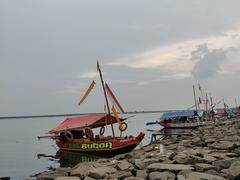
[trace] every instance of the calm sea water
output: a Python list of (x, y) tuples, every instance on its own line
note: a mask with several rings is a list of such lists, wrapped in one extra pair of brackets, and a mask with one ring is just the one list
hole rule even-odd
[[(46, 139), (38, 140), (36, 136), (43, 135), (47, 132), (53, 127), (54, 127), (64, 119), (63, 117), (58, 117), (56, 118), (45, 118), (23, 119), (16, 119), (0, 120), (0, 144), (1, 142), (0, 151), (0, 177), (9, 176), (13, 179), (19, 180), (26, 179), (30, 179), (30, 176), (46, 170), (50, 167), (55, 167), (64, 166), (73, 165), (79, 161), (87, 161), (94, 160), (94, 157), (84, 156), (77, 156), (74, 154), (63, 154), (59, 152), (57, 147), (54, 142), (54, 141)], [(146, 135), (143, 141), (144, 145), (150, 143), (151, 133), (147, 132), (147, 128), (156, 129), (160, 129), (159, 125), (149, 126), (145, 126), (146, 122), (153, 121), (157, 120), (160, 116), (160, 114), (138, 114), (133, 117), (129, 118), (127, 122), (128, 124), (128, 128), (124, 135), (138, 135), (139, 131), (144, 131)], [(49, 157), (40, 157), (39, 154), (51, 155), (54, 156), (56, 155), (61, 157), (60, 162), (53, 159)], [(111, 127), (107, 127), (106, 132), (108, 134), (110, 134)], [(118, 131), (118, 126), (114, 128)]]

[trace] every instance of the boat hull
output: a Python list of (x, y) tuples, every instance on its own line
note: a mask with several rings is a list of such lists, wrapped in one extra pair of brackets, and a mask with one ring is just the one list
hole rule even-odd
[(176, 128), (181, 129), (194, 129), (199, 127), (200, 126), (206, 125), (205, 124), (205, 122), (197, 122), (181, 123), (168, 123), (160, 122), (159, 124), (165, 128), (174, 128), (178, 129)]
[(63, 143), (59, 140), (57, 138), (56, 143), (61, 150), (78, 152), (81, 153), (85, 153), (99, 155), (115, 155), (123, 153), (126, 153), (131, 151), (141, 142), (145, 135), (142, 131), (137, 137), (130, 137), (124, 138), (118, 137), (112, 138), (114, 137), (105, 138), (101, 140), (95, 141), (86, 141), (75, 139), (74, 139), (70, 142)]

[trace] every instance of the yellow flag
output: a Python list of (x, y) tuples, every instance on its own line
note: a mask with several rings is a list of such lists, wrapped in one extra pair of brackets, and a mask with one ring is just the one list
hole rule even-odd
[(115, 108), (114, 107), (113, 105), (112, 107), (112, 112), (113, 112), (116, 119), (119, 125), (120, 127), (122, 123)]
[(79, 107), (82, 103), (86, 98), (89, 94), (93, 88), (95, 84), (95, 83), (94, 79), (88, 88), (85, 94), (83, 95), (78, 103)]

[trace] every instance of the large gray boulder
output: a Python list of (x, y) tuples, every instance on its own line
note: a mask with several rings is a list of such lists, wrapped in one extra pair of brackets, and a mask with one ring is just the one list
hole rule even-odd
[(89, 176), (96, 179), (100, 179), (105, 177), (106, 176), (108, 175), (106, 174), (113, 174), (117, 172), (118, 171), (114, 168), (106, 166), (102, 166), (104, 167), (93, 168), (89, 170)]
[(204, 154), (203, 159), (205, 163), (211, 163), (217, 160), (217, 159), (209, 154)]
[(196, 172), (192, 172), (190, 173), (185, 176), (186, 180), (226, 180), (226, 179), (220, 176), (214, 175), (203, 173)]
[(225, 169), (229, 168), (233, 162), (237, 161), (239, 159), (233, 158), (228, 158), (230, 159), (220, 160), (216, 161), (211, 164), (216, 167), (218, 170)]
[(148, 169), (144, 169), (142, 170), (137, 170), (136, 173), (136, 177), (138, 177), (146, 179), (148, 175), (147, 170)]
[(120, 170), (129, 170), (130, 168), (130, 171), (133, 167), (133, 165), (127, 161), (125, 160), (121, 161), (120, 161), (117, 166), (117, 169)]
[(65, 177), (58, 177), (54, 179), (56, 180), (80, 180), (80, 178), (78, 177), (69, 177), (63, 176)]
[(132, 173), (128, 171), (119, 171), (121, 170), (117, 171), (116, 173), (106, 176), (106, 179), (120, 179), (121, 180), (127, 177), (133, 176), (132, 175)]
[(221, 171), (223, 172), (229, 177), (233, 179), (240, 179), (240, 161), (237, 161), (233, 163), (232, 164), (229, 169), (225, 169)]
[(192, 147), (191, 142), (191, 140), (184, 140), (186, 139), (183, 140), (178, 144), (186, 147)]
[(216, 167), (212, 165), (203, 163), (197, 163), (194, 165), (196, 170), (197, 171), (201, 172), (206, 171), (212, 169), (216, 169)]
[(174, 157), (174, 161), (179, 164), (187, 164), (191, 163), (192, 159), (187, 155), (183, 153), (179, 153), (181, 154), (178, 154)]
[(124, 178), (124, 180), (144, 180), (144, 178), (136, 177), (131, 176), (131, 177)]
[(149, 175), (149, 179), (152, 180), (174, 180), (175, 178), (175, 174), (172, 173), (168, 171), (163, 172), (159, 172), (158, 171), (154, 172), (151, 172)]
[(202, 138), (196, 137), (192, 139), (192, 144), (196, 146), (201, 146), (204, 142), (200, 139)]
[(108, 173), (104, 170), (106, 169), (100, 168), (93, 168), (95, 169), (91, 169), (89, 172), (89, 176), (96, 179), (103, 179), (107, 174)]
[(217, 139), (210, 137), (212, 138), (207, 138), (205, 139), (205, 143), (210, 144), (217, 142)]
[(162, 171), (166, 170), (173, 171), (190, 170), (194, 169), (191, 165), (175, 164), (168, 164), (158, 163), (154, 163), (150, 165), (147, 168), (149, 172), (158, 171)]
[(221, 150), (230, 150), (234, 148), (235, 146), (236, 148), (236, 144), (234, 142), (226, 141), (219, 141), (221, 142), (216, 142), (208, 145), (208, 147), (210, 147), (214, 149)]
[(158, 162), (158, 159), (154, 159), (153, 158), (149, 159), (137, 159), (135, 160), (135, 164), (137, 167), (137, 168), (141, 169), (145, 169), (149, 164), (150, 166), (150, 164)]
[(85, 180), (96, 180), (93, 178), (88, 176), (83, 179)]
[(71, 176), (77, 176), (82, 178), (88, 176), (89, 172), (89, 170), (93, 168), (93, 163), (79, 163), (78, 165), (69, 171)]

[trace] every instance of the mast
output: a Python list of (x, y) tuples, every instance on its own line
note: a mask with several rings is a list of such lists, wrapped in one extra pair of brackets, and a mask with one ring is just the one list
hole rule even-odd
[(208, 96), (206, 92), (206, 113), (208, 113)]
[[(107, 97), (105, 88), (104, 84), (101, 70), (99, 64), (98, 60), (97, 62), (97, 69), (99, 73), (100, 77), (103, 90), (105, 98), (107, 108), (108, 112), (108, 114), (107, 118), (109, 118), (111, 114), (109, 106), (108, 98)], [(115, 137), (114, 128), (113, 129), (112, 119), (110, 119), (111, 126), (113, 137)]]
[[(202, 89), (200, 85), (200, 82), (199, 85), (199, 90), (201, 94), (201, 97), (203, 102), (203, 106), (205, 106), (205, 101)], [(204, 107), (203, 108), (204, 110)]]
[(210, 100), (210, 104), (212, 112), (214, 107), (213, 106), (213, 99), (211, 95)]
[(194, 84), (193, 87), (193, 91), (194, 97), (195, 107), (198, 112), (197, 102), (195, 88)]

